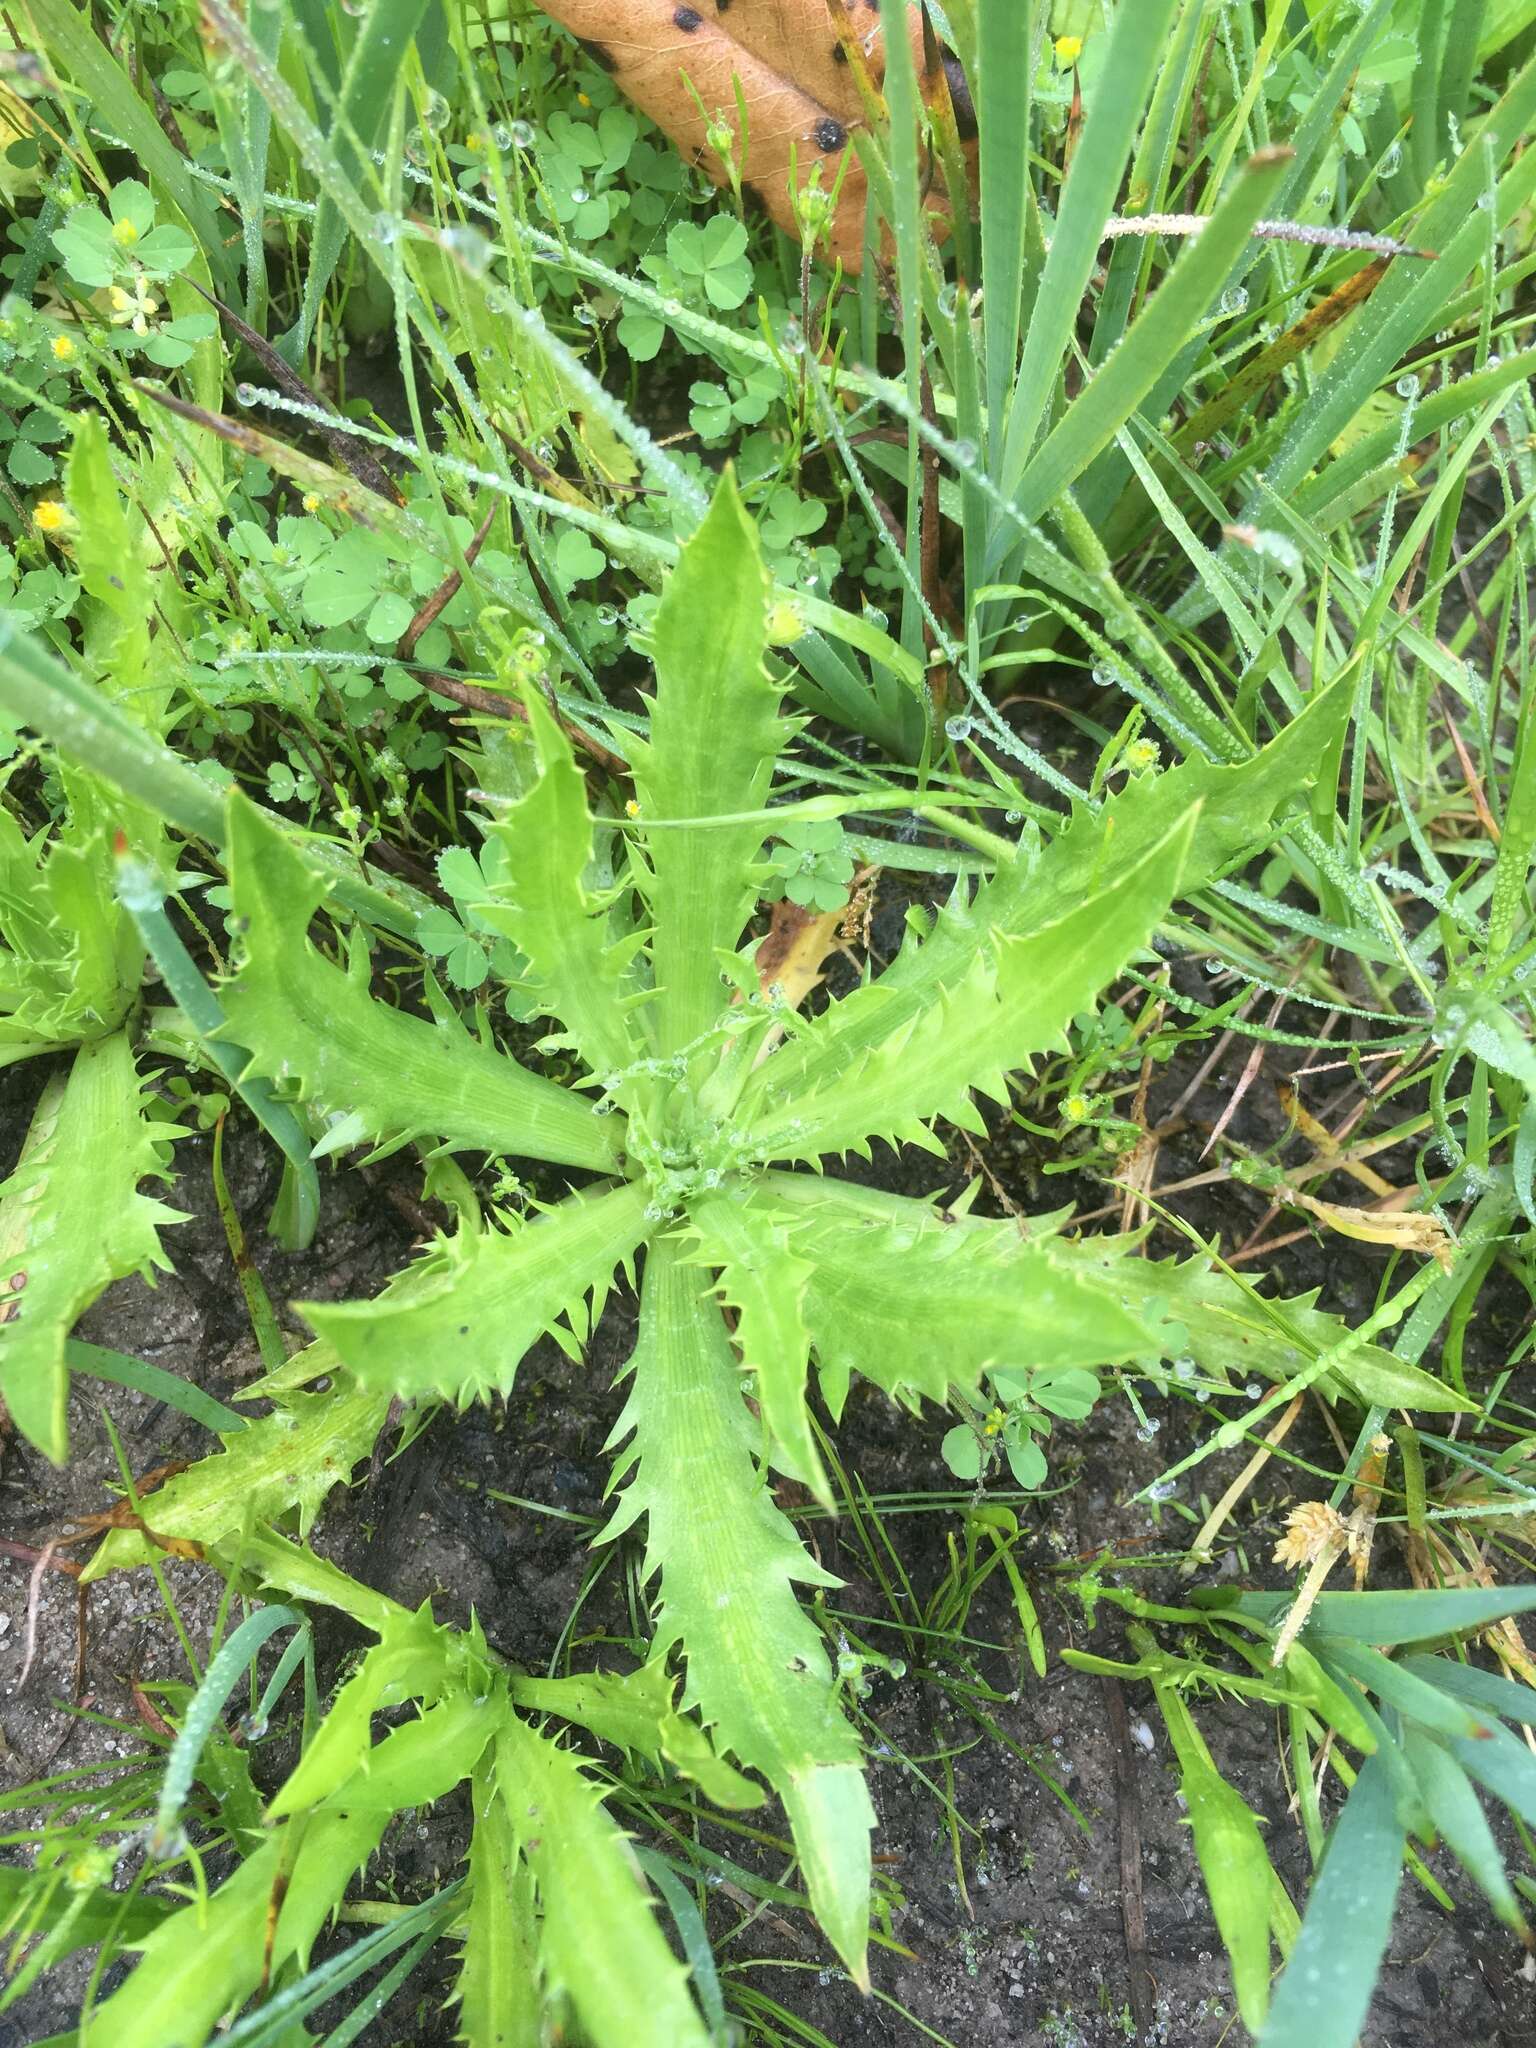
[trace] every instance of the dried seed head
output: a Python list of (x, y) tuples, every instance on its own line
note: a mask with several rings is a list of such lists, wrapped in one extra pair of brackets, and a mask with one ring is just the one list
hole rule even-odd
[(1326, 1553), (1338, 1554), (1345, 1546), (1348, 1534), (1346, 1519), (1335, 1509), (1323, 1502), (1302, 1503), (1288, 1515), (1286, 1533), (1273, 1552), (1274, 1563), (1298, 1568), (1310, 1565)]

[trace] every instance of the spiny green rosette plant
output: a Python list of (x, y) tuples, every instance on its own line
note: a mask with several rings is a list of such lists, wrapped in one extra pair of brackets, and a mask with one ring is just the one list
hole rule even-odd
[[(1006, 1101), (1008, 1076), (1049, 1045), (1151, 936), (1176, 896), (1205, 882), (1258, 842), (1309, 776), (1337, 708), (1326, 698), (1243, 766), (1186, 765), (1083, 812), (1052, 844), (1025, 847), (973, 893), (961, 888), (927, 931), (920, 920), (889, 971), (806, 1022), (761, 997), (742, 937), (761, 887), (772, 764), (793, 733), (765, 667), (768, 586), (752, 527), (727, 479), (669, 582), (649, 643), (658, 679), (648, 741), (637, 748), (632, 860), (613, 889), (592, 885), (594, 821), (564, 734), (535, 692), (526, 701), (538, 776), (489, 830), (506, 850), (483, 913), (527, 961), (524, 994), (589, 1070), (577, 1089), (533, 1076), (431, 992), (432, 1018), (408, 1016), (373, 997), (360, 938), (339, 966), (306, 936), (326, 884), (254, 807), (233, 799), (227, 845), (244, 958), (222, 993), (229, 1038), (353, 1142), (422, 1140), (586, 1171), (595, 1181), (524, 1216), (469, 1217), (377, 1301), (305, 1306), (336, 1390), (297, 1400), (346, 1404), (358, 1437), (325, 1446), (341, 1477), (390, 1397), (462, 1400), (510, 1390), (522, 1355), (544, 1333), (576, 1352), (615, 1275), (646, 1253), (611, 1536), (645, 1518), (646, 1563), (658, 1587), (658, 1645), (684, 1660), (687, 1697), (724, 1752), (766, 1777), (788, 1810), (812, 1902), (831, 1942), (862, 1981), (868, 1912), (870, 1803), (824, 1647), (794, 1588), (825, 1582), (768, 1487), (776, 1469), (830, 1500), (805, 1402), (813, 1358), (835, 1413), (856, 1370), (909, 1404), (973, 1386), (990, 1365), (1058, 1360), (1095, 1368), (1185, 1349), (1179, 1275), (1067, 1241), (1051, 1223), (1025, 1232), (787, 1169), (891, 1138), (938, 1146), (934, 1117), (979, 1127), (972, 1090)], [(232, 1533), (217, 1487), (193, 1472), (157, 1495), (156, 1528), (192, 1521), (205, 1541)], [(324, 1407), (242, 1431), (206, 1469), (228, 1498), (242, 1465), (323, 1421)], [(265, 1465), (265, 1511), (281, 1488)]]

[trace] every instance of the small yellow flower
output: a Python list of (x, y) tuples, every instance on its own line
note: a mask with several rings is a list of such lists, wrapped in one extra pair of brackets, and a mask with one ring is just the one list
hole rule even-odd
[(630, 819), (637, 818), (640, 814), (640, 804), (634, 799), (628, 799), (625, 804), (625, 813)]
[(1054, 50), (1058, 61), (1063, 67), (1075, 65), (1081, 55), (1084, 39), (1077, 35), (1064, 35), (1055, 39)]
[(577, 94), (578, 103), (584, 107), (590, 107), (592, 103), (589, 95), (582, 91)]
[(318, 509), (321, 503), (320, 497), (314, 491), (304, 494), (301, 501), (303, 510), (307, 513), (312, 513)]
[(131, 219), (126, 217), (117, 221), (112, 230), (112, 239), (120, 246), (129, 247), (139, 239), (139, 231)]
[(478, 132), (468, 134), (465, 138), (464, 147), (469, 151), (478, 153), (485, 148), (485, 138)]
[(1070, 1121), (1080, 1123), (1086, 1121), (1091, 1113), (1091, 1104), (1088, 1098), (1080, 1093), (1069, 1095), (1063, 1106), (1063, 1114)]
[(58, 500), (40, 500), (33, 509), (33, 523), (40, 532), (51, 535), (62, 533), (70, 525), (70, 515), (66, 506)]
[(129, 325), (133, 333), (140, 336), (148, 335), (150, 319), (159, 311), (159, 302), (149, 291), (143, 277), (135, 279), (133, 292), (116, 285), (109, 288), (109, 300), (113, 325)]
[(54, 359), (60, 362), (69, 362), (75, 359), (77, 352), (76, 344), (69, 335), (60, 333), (54, 337), (51, 344), (51, 352)]
[(1154, 741), (1142, 739), (1132, 742), (1125, 750), (1125, 760), (1128, 766), (1134, 770), (1143, 770), (1156, 765), (1160, 757), (1160, 749)]
[(983, 1434), (989, 1438), (998, 1436), (1002, 1432), (1006, 1419), (1002, 1410), (994, 1407), (985, 1418), (983, 1425)]

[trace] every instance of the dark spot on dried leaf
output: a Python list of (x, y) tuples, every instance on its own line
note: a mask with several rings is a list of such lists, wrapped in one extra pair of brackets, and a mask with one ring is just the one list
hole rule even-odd
[(979, 132), (975, 108), (969, 84), (959, 59), (951, 55), (945, 55), (943, 63), (955, 115), (957, 132), (962, 140), (974, 140)]

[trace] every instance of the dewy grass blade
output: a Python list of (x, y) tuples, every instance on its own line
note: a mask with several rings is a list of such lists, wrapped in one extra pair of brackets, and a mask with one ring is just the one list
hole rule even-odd
[(1380, 1753), (1367, 1759), (1336, 1823), (1298, 1937), (1259, 2039), (1259, 2048), (1352, 2048), (1367, 2012), (1379, 1964), (1389, 1939), (1405, 1844), (1404, 1829), (1396, 1814), (1394, 1788)]
[[(1432, 263), (1397, 263), (1371, 301), (1364, 322), (1357, 322), (1351, 347), (1340, 352), (1299, 411), (1263, 475), (1263, 496), (1281, 500), (1296, 489), (1377, 385), (1419, 338), (1435, 328), (1452, 279), (1457, 285), (1485, 256), (1488, 223), (1482, 199), (1485, 188), (1485, 149), (1491, 148), (1497, 164), (1509, 158), (1527, 133), (1536, 110), (1536, 57), (1530, 58), (1510, 82), (1502, 98), (1468, 136), (1464, 150), (1425, 213), (1414, 224), (1415, 239), (1439, 251)], [(1536, 191), (1536, 153), (1527, 147), (1500, 180), (1492, 216), (1501, 227), (1515, 217)]]
[[(52, 741), (63, 753), (152, 810), (186, 834), (221, 848), (225, 837), (225, 811), (221, 794), (174, 752), (55, 658), (34, 633), (16, 630), (9, 619), (0, 616), (0, 703), (9, 717)], [(393, 896), (341, 867), (335, 868), (335, 889), (347, 906), (372, 925), (414, 937), (418, 913)], [(319, 842), (316, 856), (334, 858), (331, 842)]]
[(222, 836), (222, 801), (207, 781), (109, 699), (53, 657), (36, 634), (16, 629), (10, 619), (0, 617), (0, 704), (10, 718), (53, 741), (63, 753), (154, 810), (184, 832), (218, 844)]
[(1008, 395), (1016, 366), (1021, 329), (1026, 253), (1025, 217), (1032, 200), (1028, 172), (1034, 45), (1045, 29), (1036, 8), (1019, 0), (976, 0), (977, 62), (974, 93), (979, 135), (982, 271), (986, 282), (984, 309), (987, 447), (997, 455), (1001, 453)]
[[(890, 110), (891, 166), (897, 270), (907, 397), (914, 414), (921, 408), (923, 296), (918, 147), (919, 125), (917, 84), (907, 32), (907, 0), (880, 0), (887, 58), (885, 93)], [(909, 425), (906, 473), (907, 532), (906, 561), (910, 578), (921, 576), (924, 506), (920, 488), (921, 448), (915, 427)], [(923, 643), (918, 611), (909, 590), (903, 596), (901, 645), (915, 655)]]
[[(355, 179), (360, 171), (359, 148), (366, 151), (382, 133), (415, 37), (427, 10), (427, 0), (372, 0), (362, 14), (348, 61), (335, 121), (337, 171), (344, 178)], [(296, 362), (307, 348), (321, 304), (343, 246), (346, 224), (334, 200), (322, 191), (316, 215), (299, 318), (283, 345)], [(252, 89), (259, 92), (259, 83), (253, 78)]]
[(463, 1882), (455, 1882), (414, 1907), (402, 1908), (398, 1917), (364, 1935), (266, 2000), (260, 2009), (240, 2020), (219, 2038), (229, 2048), (279, 2048), (308, 2015), (401, 1948), (411, 1943), (410, 1960), (413, 1966), (453, 1920), (460, 1906)]
[[(1451, 1588), (1402, 1592), (1322, 1593), (1311, 1609), (1314, 1625), (1324, 1632), (1375, 1646), (1433, 1642), (1441, 1638), (1480, 1631), (1505, 1618), (1536, 1609), (1536, 1586), (1495, 1589)], [(1209, 1599), (1198, 1590), (1190, 1596), (1195, 1604), (1235, 1612), (1267, 1626), (1292, 1603), (1289, 1593), (1244, 1593), (1233, 1598), (1218, 1591)]]
[(1021, 474), (1013, 491), (1014, 506), (1025, 522), (1038, 518), (1112, 440), (1182, 347), (1226, 279), (1267, 203), (1291, 166), (1290, 152), (1276, 149), (1252, 158), (1216, 207), (1209, 224), (1192, 243), (1115, 350), (1065, 412)]
[[(1048, 410), (1055, 381), (1070, 344), (1106, 223), (1112, 212), (1148, 94), (1156, 75), (1179, 0), (1139, 0), (1137, 5), (1116, 10), (1096, 95), (1068, 176), (1010, 401), (1004, 446), (989, 459), (1002, 494), (1011, 500)], [(1007, 549), (995, 523), (986, 580), (993, 578)]]
[(154, 1817), (150, 1846), (152, 1855), (172, 1855), (182, 1814), (204, 1746), (231, 1693), (267, 1641), (282, 1628), (308, 1629), (308, 1622), (299, 1610), (283, 1604), (259, 1608), (234, 1631), (208, 1665), (188, 1706), (168, 1758)]

